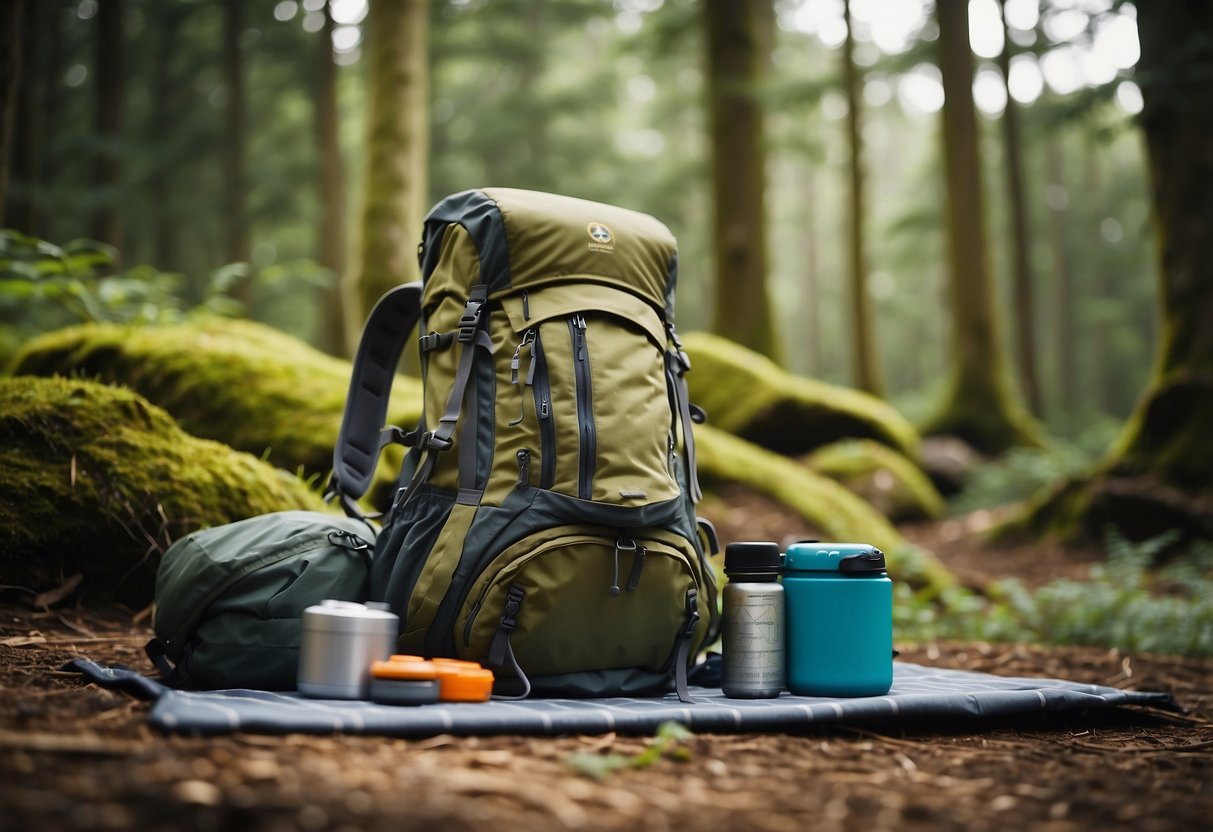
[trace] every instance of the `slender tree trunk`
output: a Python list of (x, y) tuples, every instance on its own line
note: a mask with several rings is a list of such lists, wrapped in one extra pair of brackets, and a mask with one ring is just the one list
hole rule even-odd
[[(394, 286), (418, 278), (417, 250), (427, 198), (426, 167), (428, 146), (427, 7), (425, 0), (371, 0), (366, 27), (369, 89), (363, 194), (360, 215), (360, 235), (345, 281), (346, 337), (355, 339), (367, 313), (380, 296)], [(349, 344), (350, 353), (357, 344)]]
[[(179, 81), (173, 66), (174, 57), (180, 46), (179, 37), (183, 17), (181, 6), (171, 5), (161, 9), (157, 18), (156, 43), (153, 58), (153, 76), (151, 80), (151, 116), (148, 134), (151, 138), (163, 136), (166, 125), (175, 124), (181, 112), (177, 100)], [(161, 154), (147, 184), (152, 205), (151, 218), (152, 253), (154, 266), (160, 270), (173, 271), (179, 267), (177, 231), (179, 220), (171, 211), (173, 178), (176, 159), (168, 158)]]
[(936, 11), (939, 29), (938, 51), (945, 96), (943, 111), (943, 137), (947, 191), (948, 264), (950, 273), (952, 326), (952, 376), (943, 407), (924, 431), (931, 434), (955, 434), (984, 452), (997, 453), (1019, 443), (1039, 444), (1035, 426), (1014, 392), (1002, 348), (992, 300), (992, 287), (985, 244), (978, 129), (972, 96), (973, 58), (969, 45), (967, 0), (938, 0)]
[(94, 214), (91, 235), (94, 239), (122, 249), (122, 226), (118, 191), (122, 174), (117, 145), (121, 138), (125, 100), (123, 19), (124, 13), (123, 0), (99, 0), (96, 21), (97, 28), (95, 77), (96, 89), (95, 131), (102, 144), (94, 163), (93, 184), (100, 206)]
[(320, 34), (317, 58), (317, 79), (315, 121), (319, 157), (320, 225), (318, 232), (318, 262), (333, 273), (334, 281), (326, 296), (321, 344), (332, 354), (344, 354), (346, 346), (344, 311), (339, 277), (344, 269), (345, 253), (345, 203), (344, 182), (338, 132), (337, 89), (337, 68), (333, 58), (332, 34), (335, 27), (331, 12), (331, 2), (326, 2), (324, 9), (324, 26)]
[(1102, 223), (1107, 211), (1106, 196), (1100, 160), (1100, 149), (1097, 142), (1088, 134), (1084, 149), (1085, 163), (1085, 189), (1091, 210), (1086, 236), (1096, 245), (1098, 253), (1094, 260), (1087, 296), (1095, 310), (1088, 363), (1091, 369), (1092, 382), (1089, 389), (1092, 397), (1100, 412), (1117, 414), (1117, 381), (1120, 374), (1115, 371), (1110, 352), (1112, 345), (1108, 304), (1113, 296), (1109, 255), (1105, 253), (1102, 239)]
[(767, 74), (773, 21), (771, 0), (705, 0), (712, 159), (714, 287), (713, 331), (778, 360), (777, 340), (768, 298), (765, 207), (765, 154), (763, 144), (763, 110), (756, 87)]
[(25, 9), (23, 0), (0, 0), (0, 227), (5, 224), (9, 177), (18, 96), (21, 83), (23, 57), (21, 38), (24, 19), (29, 10)]
[[(0, 62), (9, 67), (16, 49), (20, 51), (19, 68), (13, 67), (0, 72), (0, 78), (7, 78), (14, 87), (15, 96), (13, 117), (7, 128), (7, 137), (0, 135), (0, 144), (7, 144), (9, 151), (0, 150), (0, 168), (4, 158), (8, 159), (7, 171), (0, 170), (0, 226), (7, 226), (37, 236), (34, 226), (36, 182), (41, 142), (41, 114), (37, 105), (38, 89), (43, 81), (39, 76), (43, 46), (40, 36), (41, 24), (46, 11), (25, 0), (3, 0), (5, 7), (0, 12), (0, 32), (11, 32), (16, 43), (5, 43), (5, 55)], [(17, 9), (20, 21), (12, 21), (13, 9)], [(14, 183), (18, 185), (16, 194), (11, 187)]]
[[(1078, 340), (1076, 330), (1074, 276), (1070, 258), (1068, 226), (1069, 204), (1051, 208), (1049, 225), (1054, 264), (1053, 300), (1054, 310), (1054, 362), (1057, 368), (1055, 404), (1066, 422), (1073, 423), (1078, 407)], [(1058, 189), (1058, 193), (1070, 194), (1063, 177), (1064, 159), (1060, 141), (1056, 135), (1050, 135), (1046, 142), (1046, 163), (1050, 185)]]
[[(222, 73), (227, 93), (222, 177), (225, 236), (225, 262), (250, 262), (251, 248), (247, 207), (247, 181), (245, 165), (246, 119), (244, 80), (244, 66), (241, 42), (244, 29), (244, 0), (223, 0), (224, 7)], [(236, 290), (237, 297), (247, 304), (251, 299), (251, 280), (245, 280)]]
[(802, 311), (801, 318), (803, 322), (808, 371), (812, 376), (821, 377), (823, 368), (821, 317), (819, 243), (817, 225), (817, 187), (813, 166), (810, 162), (805, 165), (803, 191), (806, 208), (803, 230), (804, 262), (804, 290), (801, 294)]
[(866, 250), (864, 225), (866, 214), (861, 107), (862, 103), (862, 78), (854, 59), (853, 21), (850, 0), (844, 0), (844, 13), (847, 31), (843, 46), (843, 76), (848, 104), (847, 131), (850, 154), (850, 200), (848, 249), (851, 302), (850, 327), (854, 383), (860, 389), (877, 396), (883, 395), (884, 385), (876, 350), (870, 298), (868, 294)]
[(1006, 0), (1000, 0), (1005, 45), (998, 61), (1006, 87), (1007, 101), (1001, 123), (1003, 136), (1011, 254), (1013, 304), (1015, 328), (1015, 346), (1020, 384), (1030, 409), (1037, 417), (1044, 412), (1036, 356), (1036, 342), (1034, 292), (1030, 261), (1030, 245), (1026, 206), (1018, 105), (1011, 95), (1008, 81), (1012, 46), (1005, 11)]

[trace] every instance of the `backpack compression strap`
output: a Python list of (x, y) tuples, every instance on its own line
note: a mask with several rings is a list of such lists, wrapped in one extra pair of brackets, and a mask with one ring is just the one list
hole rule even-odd
[(336, 495), (349, 516), (361, 517), (355, 502), (369, 489), (382, 447), (394, 441), (400, 441), (402, 433), (398, 427), (384, 427), (393, 378), (408, 335), (419, 319), (422, 284), (418, 281), (399, 286), (386, 293), (374, 307), (364, 327), (355, 359), (342, 423), (334, 452), (332, 477), (326, 495)]

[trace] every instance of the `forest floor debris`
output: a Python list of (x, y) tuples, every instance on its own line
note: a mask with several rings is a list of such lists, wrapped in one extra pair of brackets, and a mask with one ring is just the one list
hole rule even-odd
[[(168, 828), (198, 830), (483, 829), (486, 821), (503, 828), (663, 829), (842, 830), (922, 829), (980, 831), (1006, 828), (1184, 830), (1204, 827), (1213, 815), (1213, 662), (1091, 648), (1053, 648), (976, 642), (898, 645), (905, 661), (1010, 675), (1055, 677), (1132, 689), (1169, 691), (1188, 711), (1183, 714), (1133, 708), (990, 721), (822, 726), (770, 734), (698, 734), (676, 742), (678, 753), (649, 754), (645, 766), (622, 766), (595, 779), (578, 763), (586, 754), (635, 758), (651, 750), (654, 738), (612, 734), (549, 738), (440, 736), (417, 740), (359, 737), (243, 734), (206, 738), (158, 735), (146, 725), (147, 705), (57, 670), (67, 659), (82, 656), (148, 670), (141, 646), (151, 635), (144, 615), (112, 604), (33, 610), (26, 599), (11, 595), (0, 616), (0, 830)], [(988, 578), (1014, 568), (1015, 556), (949, 551), (937, 549), (953, 569), (964, 554)], [(938, 526), (909, 536), (960, 539), (966, 535)], [(1053, 577), (1068, 575), (1074, 561), (1054, 559)]]

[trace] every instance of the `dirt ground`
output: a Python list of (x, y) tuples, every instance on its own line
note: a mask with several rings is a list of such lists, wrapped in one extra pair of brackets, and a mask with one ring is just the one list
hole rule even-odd
[[(56, 668), (75, 655), (147, 669), (141, 648), (150, 630), (139, 614), (120, 607), (75, 601), (38, 612), (9, 591), (0, 611), (0, 829), (396, 830), (501, 828), (827, 830), (941, 829), (1152, 830), (1208, 829), (1213, 818), (1213, 662), (1088, 649), (1054, 649), (977, 643), (898, 645), (905, 661), (1013, 675), (1052, 676), (1135, 689), (1171, 691), (1188, 713), (1119, 709), (999, 721), (825, 726), (775, 734), (701, 734), (679, 742), (651, 764), (593, 779), (568, 764), (575, 753), (638, 755), (653, 739), (620, 735), (548, 738), (443, 736), (413, 741), (372, 738), (238, 735), (216, 738), (160, 736), (146, 727), (146, 705), (83, 683)], [(919, 529), (911, 538), (932, 539), (946, 561), (981, 575), (1007, 573), (1025, 555), (982, 549), (974, 537), (981, 520)], [(1055, 575), (1081, 573), (1089, 552), (1060, 561)]]

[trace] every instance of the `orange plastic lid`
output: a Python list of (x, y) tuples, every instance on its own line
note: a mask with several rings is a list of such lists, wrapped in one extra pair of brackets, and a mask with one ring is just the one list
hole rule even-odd
[(388, 661), (397, 662), (427, 661), (424, 657), (416, 655), (392, 654)]
[(438, 678), (438, 669), (434, 663), (416, 657), (392, 656), (390, 660), (374, 662), (371, 667), (371, 675), (376, 678), (387, 679), (414, 680), (426, 681)]
[(434, 665), (456, 667), (467, 669), (481, 669), (481, 665), (477, 662), (444, 657), (436, 657), (430, 660)]
[(435, 661), (440, 687), (439, 700), (458, 702), (477, 702), (486, 701), (491, 697), (494, 676), (491, 670), (481, 668), (476, 662), (441, 662)]

